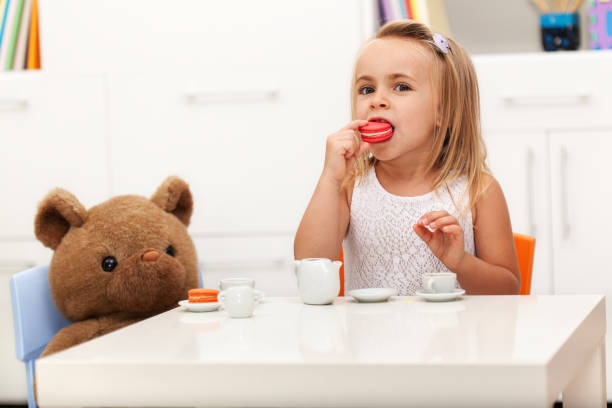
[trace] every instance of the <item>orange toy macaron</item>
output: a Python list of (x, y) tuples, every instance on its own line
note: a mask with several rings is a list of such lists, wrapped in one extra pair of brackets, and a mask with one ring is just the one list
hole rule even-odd
[(199, 288), (194, 289), (189, 289), (188, 293), (189, 298), (188, 299), (189, 303), (203, 303), (216, 302), (218, 301), (217, 296), (219, 294), (219, 290), (213, 289)]

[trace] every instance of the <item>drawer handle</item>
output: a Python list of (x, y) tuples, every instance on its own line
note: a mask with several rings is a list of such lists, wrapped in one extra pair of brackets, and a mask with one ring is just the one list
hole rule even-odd
[(0, 263), (0, 274), (8, 272), (16, 273), (30, 269), (36, 266), (36, 262), (31, 261), (27, 261), (7, 261)]
[(544, 94), (512, 92), (506, 92), (502, 94), (501, 98), (505, 104), (510, 105), (570, 105), (586, 103), (591, 97), (591, 93), (586, 91), (578, 91), (570, 93), (558, 93)]
[(213, 92), (209, 91), (186, 90), (182, 93), (189, 103), (206, 104), (224, 102), (246, 102), (271, 101), (277, 98), (279, 94), (279, 89), (265, 89), (263, 90), (239, 91)]
[(26, 110), (29, 104), (28, 99), (16, 99), (0, 98), (0, 111), (9, 111)]
[(567, 239), (571, 232), (569, 217), (568, 202), (569, 197), (568, 192), (568, 153), (567, 149), (563, 146), (560, 152), (561, 178), (560, 192), (561, 194), (561, 205), (562, 227), (562, 234), (563, 238)]
[(249, 261), (247, 260), (237, 261), (200, 262), (200, 267), (205, 274), (207, 270), (227, 270), (242, 269), (246, 270), (255, 269), (279, 269), (286, 264), (286, 260), (281, 258), (277, 259)]
[(532, 148), (527, 148), (527, 178), (526, 182), (527, 188), (528, 219), (529, 220), (530, 236), (537, 236), (537, 227), (535, 221), (535, 217), (534, 202), (535, 198), (534, 196), (535, 192), (534, 185), (534, 174), (535, 176), (534, 168), (535, 156), (534, 152)]

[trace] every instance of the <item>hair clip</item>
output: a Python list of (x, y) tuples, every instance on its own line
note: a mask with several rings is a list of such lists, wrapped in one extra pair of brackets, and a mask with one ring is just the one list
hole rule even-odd
[(439, 49), (440, 51), (446, 54), (450, 51), (450, 46), (446, 38), (440, 34), (438, 33), (434, 33), (433, 38), (433, 40), (436, 45)]

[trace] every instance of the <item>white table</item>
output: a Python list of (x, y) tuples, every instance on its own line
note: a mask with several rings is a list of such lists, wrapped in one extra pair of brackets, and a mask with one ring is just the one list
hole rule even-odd
[(191, 313), (178, 308), (38, 361), (36, 365), (39, 403), (42, 407), (63, 406), (249, 406), (301, 407), (324, 406), (371, 407), (395, 406), (480, 407), (550, 407), (562, 391), (565, 408), (605, 407), (605, 299), (598, 295), (570, 296), (466, 296), (455, 302), (431, 303), (417, 299), (397, 297), (386, 303), (360, 304), (349, 298), (338, 298), (332, 306), (306, 306), (296, 298), (265, 298), (250, 319), (230, 319), (225, 312)]

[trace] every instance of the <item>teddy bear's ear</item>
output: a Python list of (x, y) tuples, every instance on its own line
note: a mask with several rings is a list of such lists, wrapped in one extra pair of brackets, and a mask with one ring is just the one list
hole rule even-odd
[(185, 226), (189, 225), (193, 209), (193, 199), (188, 184), (181, 179), (175, 176), (170, 176), (160, 186), (150, 200), (165, 211), (171, 213), (177, 217)]
[(67, 191), (60, 188), (56, 188), (48, 193), (39, 205), (37, 214), (35, 218), (35, 235), (44, 245), (54, 250), (58, 247), (61, 241), (71, 227), (81, 227), (84, 223), (87, 217), (87, 212), (77, 198), (72, 194)]

